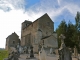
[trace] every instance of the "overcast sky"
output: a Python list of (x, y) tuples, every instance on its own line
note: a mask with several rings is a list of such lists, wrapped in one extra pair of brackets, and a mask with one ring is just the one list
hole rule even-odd
[(54, 29), (56, 29), (60, 23), (61, 21), (61, 20), (65, 19), (67, 23), (69, 20), (73, 23), (75, 23), (75, 16), (78, 10), (79, 12), (80, 10), (80, 0), (0, 0), (0, 48), (4, 48), (5, 46), (6, 37), (15, 31), (20, 37), (21, 33), (21, 24), (24, 20), (28, 20), (33, 21), (35, 20), (44, 14), (47, 13), (53, 21), (54, 23)]

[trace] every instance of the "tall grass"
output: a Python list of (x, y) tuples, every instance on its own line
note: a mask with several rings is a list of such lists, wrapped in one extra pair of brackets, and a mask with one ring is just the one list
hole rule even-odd
[(0, 50), (0, 60), (4, 60), (3, 59), (8, 57), (8, 51), (4, 50)]

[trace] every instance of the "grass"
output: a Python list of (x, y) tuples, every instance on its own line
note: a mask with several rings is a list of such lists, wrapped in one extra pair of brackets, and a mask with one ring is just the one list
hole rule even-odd
[(4, 60), (3, 59), (8, 57), (8, 51), (4, 50), (0, 50), (0, 60)]

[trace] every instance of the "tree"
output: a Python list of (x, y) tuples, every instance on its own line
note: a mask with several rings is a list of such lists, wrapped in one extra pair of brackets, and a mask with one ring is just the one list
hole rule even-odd
[(75, 35), (74, 35), (76, 31), (75, 26), (69, 21), (67, 25), (65, 21), (66, 20), (62, 20), (60, 24), (56, 30), (58, 38), (58, 44), (59, 42), (58, 47), (59, 45), (59, 48), (61, 43), (59, 38), (60, 34), (64, 34), (64, 35), (66, 38), (64, 40), (66, 46), (69, 47), (75, 47), (73, 46), (77, 44), (75, 42), (77, 41), (74, 39)]
[(65, 21), (66, 20), (62, 20), (60, 24), (56, 30), (58, 38), (58, 46), (59, 48), (61, 43), (59, 38), (60, 34), (64, 34), (66, 36), (67, 25)]
[[(76, 29), (76, 34), (77, 44), (76, 45), (78, 49), (78, 51), (80, 51), (80, 12), (77, 12), (75, 19), (76, 23), (75, 25)], [(80, 53), (80, 52), (79, 52), (79, 53)]]
[(75, 35), (74, 36), (76, 29), (75, 31), (75, 27), (69, 20), (67, 27), (67, 33), (65, 42), (66, 46), (70, 47), (74, 47), (75, 43), (74, 37)]

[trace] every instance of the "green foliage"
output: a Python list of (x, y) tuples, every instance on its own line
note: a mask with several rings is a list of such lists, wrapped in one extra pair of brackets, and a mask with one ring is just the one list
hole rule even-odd
[(77, 48), (80, 48), (79, 46), (80, 42), (80, 32), (78, 28), (80, 28), (80, 22), (79, 24), (80, 20), (80, 12), (77, 12), (75, 19), (75, 23), (77, 24), (74, 25), (69, 21), (67, 25), (65, 21), (66, 20), (62, 20), (60, 24), (56, 30), (58, 38), (58, 45), (60, 48), (60, 43), (61, 43), (59, 38), (60, 34), (64, 34), (66, 38), (65, 39), (64, 41), (67, 47), (71, 47), (72, 48), (76, 45)]
[(66, 35), (67, 25), (65, 21), (66, 20), (62, 20), (60, 24), (56, 30), (58, 38), (58, 47), (60, 47), (60, 44), (61, 42), (59, 38), (60, 34), (62, 34)]
[(76, 36), (75, 36), (77, 41), (76, 44), (77, 47), (80, 54), (80, 45), (79, 47), (80, 43), (80, 12), (77, 12), (75, 19), (76, 23), (75, 25), (76, 27)]
[(66, 42), (66, 46), (70, 47), (74, 47), (75, 43), (74, 36), (73, 38), (75, 31), (76, 33), (75, 26), (69, 21), (67, 25), (67, 29), (66, 38), (65, 44)]
[(3, 59), (8, 57), (8, 51), (4, 50), (0, 50), (0, 60), (4, 60)]
[(59, 48), (61, 43), (59, 38), (60, 34), (64, 34), (64, 35), (66, 38), (64, 40), (66, 46), (69, 47), (74, 47), (75, 44), (76, 46), (76, 41), (74, 40), (75, 36), (74, 33), (75, 35), (76, 30), (75, 25), (74, 25), (69, 21), (67, 25), (65, 21), (66, 20), (62, 20), (60, 24), (56, 30), (58, 38), (58, 47), (59, 45)]

